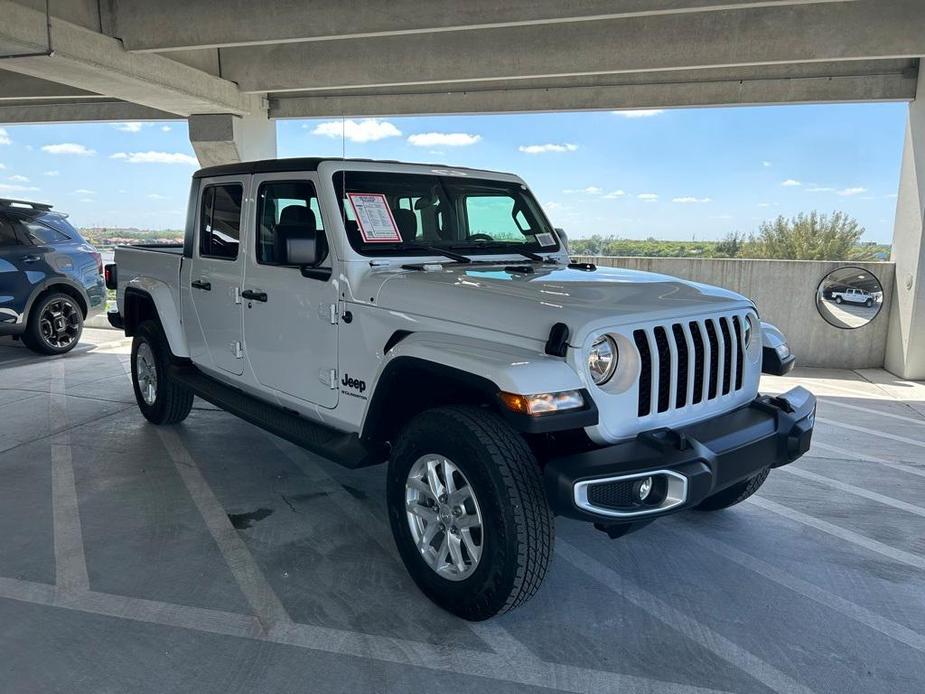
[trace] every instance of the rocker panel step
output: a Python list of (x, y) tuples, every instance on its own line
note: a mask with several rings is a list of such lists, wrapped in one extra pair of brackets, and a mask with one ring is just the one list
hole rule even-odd
[(367, 444), (361, 441), (356, 433), (348, 434), (305, 418), (285, 409), (263, 401), (236, 388), (224, 384), (204, 374), (194, 367), (174, 365), (170, 367), (170, 377), (192, 390), (200, 398), (269, 432), (347, 468), (358, 468), (386, 462), (387, 454), (385, 447)]

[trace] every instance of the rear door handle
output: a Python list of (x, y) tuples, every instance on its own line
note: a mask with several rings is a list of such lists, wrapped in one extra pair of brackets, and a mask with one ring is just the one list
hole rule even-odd
[(211, 291), (211, 283), (206, 281), (199, 280), (191, 281), (191, 287), (199, 289), (206, 291)]
[(267, 292), (257, 291), (248, 289), (241, 292), (241, 296), (245, 299), (251, 301), (268, 302)]
[(27, 255), (22, 258), (24, 263), (33, 263), (41, 261), (41, 256), (35, 255)]

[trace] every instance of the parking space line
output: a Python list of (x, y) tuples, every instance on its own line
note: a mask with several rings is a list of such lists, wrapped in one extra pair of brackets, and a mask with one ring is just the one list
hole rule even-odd
[[(51, 444), (51, 469), (53, 526), (56, 584), (64, 591), (89, 591), (89, 581), (84, 548), (70, 442), (68, 434), (64, 433), (61, 441)], [(59, 421), (68, 424), (67, 399), (65, 393), (65, 371), (63, 362), (57, 362), (51, 365), (52, 375), (49, 399), (49, 418), (50, 422)]]
[(434, 671), (481, 677), (498, 681), (573, 692), (606, 691), (643, 692), (649, 694), (722, 694), (718, 690), (581, 667), (536, 661), (525, 667), (514, 668), (504, 656), (468, 649), (450, 649), (445, 646), (295, 623), (282, 624), (268, 634), (253, 616), (95, 592), (67, 594), (50, 585), (0, 577), (0, 598), (135, 621), (297, 647), (309, 650), (416, 667)]
[[(343, 489), (341, 484), (319, 464), (313, 464), (303, 459), (305, 454), (298, 453), (272, 434), (267, 434), (267, 438), (310, 479), (320, 477), (324, 482), (332, 485), (332, 493), (327, 497), (354, 522), (354, 527), (360, 528), (386, 552), (388, 556), (400, 566), (402, 565), (387, 525), (370, 510)], [(509, 657), (513, 662), (538, 659), (536, 655), (505, 628), (497, 624), (466, 622), (467, 626), (496, 653)]]
[(871, 491), (796, 467), (790, 465), (779, 468), (790, 474), (826, 485), (853, 495), (865, 498), (906, 512), (925, 517), (925, 508)]
[(174, 428), (160, 426), (155, 428), (188, 491), (240, 588), (266, 630), (271, 631), (279, 625), (288, 624), (292, 621), (278, 597), (261, 571), (247, 547), (229, 520), (225, 510), (208, 485), (200, 470)]
[(909, 464), (886, 460), (878, 457), (847, 450), (821, 442), (813, 441), (810, 448), (820, 448), (844, 456), (849, 459), (856, 458), (860, 460), (874, 463), (912, 474), (925, 477), (925, 469), (919, 469)]
[(629, 581), (605, 565), (559, 537), (556, 551), (577, 568), (666, 625), (705, 648), (718, 657), (775, 691), (811, 693), (812, 690), (750, 652), (652, 594)]
[(914, 424), (921, 425), (925, 425), (925, 418), (918, 418), (884, 412), (876, 409), (858, 406), (840, 402), (835, 400), (831, 400), (827, 397), (823, 395), (825, 404), (843, 408), (851, 409), (869, 414), (895, 419)]
[(925, 448), (925, 441), (914, 439), (893, 434), (886, 432), (878, 431), (855, 425), (848, 424), (825, 418), (817, 417), (815, 421), (818, 423), (823, 423), (830, 426), (856, 431), (870, 435), (888, 439), (920, 447)]
[(746, 501), (761, 508), (794, 521), (811, 527), (868, 550), (885, 556), (897, 562), (921, 569), (925, 569), (925, 557), (898, 549), (828, 522), (782, 505), (763, 497), (753, 496)]
[(717, 539), (708, 537), (701, 533), (688, 528), (670, 527), (668, 531), (697, 543), (720, 556), (800, 595), (828, 607), (849, 618), (913, 648), (925, 652), (925, 635), (915, 631), (802, 579), (796, 577), (791, 573), (777, 568), (768, 563)]

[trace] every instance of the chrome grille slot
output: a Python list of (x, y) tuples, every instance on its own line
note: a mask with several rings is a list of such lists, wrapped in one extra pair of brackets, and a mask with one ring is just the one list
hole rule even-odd
[(695, 408), (735, 393), (743, 388), (745, 355), (742, 329), (744, 316), (734, 315), (712, 317), (686, 322), (671, 323), (633, 330), (633, 340), (640, 355), (640, 370), (638, 386), (638, 416), (642, 418), (680, 409)]

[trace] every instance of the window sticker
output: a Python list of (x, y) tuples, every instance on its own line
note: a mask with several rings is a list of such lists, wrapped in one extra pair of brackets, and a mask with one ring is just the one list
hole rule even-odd
[(400, 243), (402, 239), (385, 196), (378, 193), (348, 193), (358, 224), (362, 239), (364, 243)]
[(541, 247), (547, 247), (555, 245), (555, 240), (552, 234), (547, 232), (536, 234), (535, 238)]

